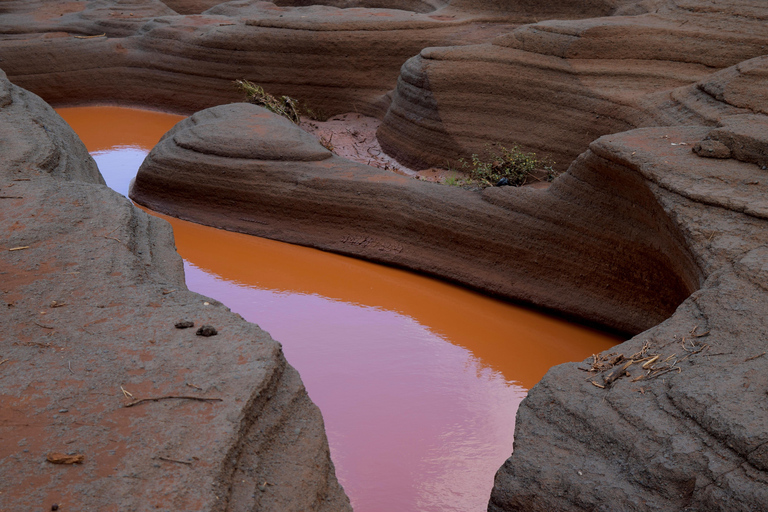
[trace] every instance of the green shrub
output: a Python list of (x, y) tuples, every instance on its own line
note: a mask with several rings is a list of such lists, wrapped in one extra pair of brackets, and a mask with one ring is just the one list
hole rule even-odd
[(509, 149), (500, 145), (497, 151), (488, 151), (488, 156), (484, 159), (477, 154), (473, 154), (470, 161), (463, 159), (459, 160), (468, 171), (469, 179), (479, 183), (484, 186), (494, 186), (501, 180), (506, 178), (511, 186), (519, 186), (536, 181), (552, 181), (559, 174), (551, 167), (554, 163), (547, 160), (539, 159), (535, 153), (527, 153), (521, 150), (516, 144)]
[(283, 96), (277, 98), (266, 92), (262, 87), (244, 79), (234, 81), (239, 89), (245, 93), (247, 102), (263, 107), (272, 112), (287, 118), (296, 124), (299, 124), (300, 118), (297, 101), (287, 96)]

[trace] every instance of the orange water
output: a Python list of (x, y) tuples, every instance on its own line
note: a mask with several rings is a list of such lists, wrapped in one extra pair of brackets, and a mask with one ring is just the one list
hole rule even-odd
[[(441, 511), (469, 512), (485, 510), (495, 472), (511, 453), (516, 408), (528, 390), (555, 364), (584, 359), (618, 341), (608, 335), (483, 296), (458, 287), (411, 273), (311, 249), (206, 227), (159, 215), (173, 224), (178, 250), (184, 258), (189, 288), (220, 300), (282, 341), (288, 361), (299, 370), (311, 397), (322, 410), (337, 473), (357, 512), (414, 512)], [(139, 153), (144, 154), (180, 117), (130, 109), (90, 107), (59, 110), (91, 150), (111, 187), (125, 192)]]

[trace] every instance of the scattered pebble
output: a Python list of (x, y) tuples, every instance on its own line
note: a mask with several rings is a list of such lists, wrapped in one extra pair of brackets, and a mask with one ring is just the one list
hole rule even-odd
[(198, 329), (196, 333), (197, 335), (202, 336), (210, 337), (218, 334), (217, 330), (212, 326), (210, 325), (204, 325)]
[(193, 321), (185, 320), (181, 320), (174, 325), (178, 329), (183, 329), (190, 328), (194, 327), (194, 323)]

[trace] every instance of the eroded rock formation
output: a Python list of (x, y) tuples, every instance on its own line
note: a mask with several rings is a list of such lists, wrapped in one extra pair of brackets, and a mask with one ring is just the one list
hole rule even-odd
[(274, 3), (254, 0), (219, 2), (212, 0), (92, 0), (73, 2), (9, 1), (0, 6), (0, 33), (8, 35), (0, 41), (1, 65), (13, 82), (34, 92), (54, 104), (106, 102), (143, 105), (187, 113), (242, 98), (231, 83), (244, 78), (260, 84), (272, 93), (291, 95), (321, 116), (353, 111), (383, 117), (403, 62), (426, 47), (460, 45), (485, 42), (524, 22), (554, 17), (579, 18), (611, 14), (619, 8), (637, 4), (637, 0), (546, 1), (517, 0), (512, 3), (482, 0), (445, 1), (441, 0), (279, 1)]
[(216, 107), (194, 114), (166, 134), (141, 167), (131, 191), (132, 199), (157, 211), (218, 227), (316, 247), (422, 271), (500, 296), (521, 300), (625, 331), (641, 331), (667, 318), (679, 303), (699, 286), (699, 272), (679, 236), (640, 178), (626, 173), (594, 173), (588, 169), (563, 176), (549, 191), (506, 188), (487, 189), (482, 193), (422, 182), (338, 158), (289, 121), (256, 106), (243, 103)]
[[(726, 113), (715, 127), (702, 126), (646, 128), (600, 138), (547, 190), (491, 188), (480, 193), (411, 180), (334, 157), (290, 122), (251, 105), (235, 104), (203, 111), (178, 124), (151, 153), (138, 174), (131, 197), (160, 211), (214, 225), (400, 265), (456, 280), (496, 294), (509, 296), (634, 332), (672, 316), (617, 348), (616, 353), (638, 362), (626, 368), (613, 364), (594, 367), (602, 373), (589, 373), (589, 363), (564, 365), (552, 370), (530, 393), (519, 412), (514, 455), (498, 473), (490, 510), (757, 510), (768, 494), (761, 453), (767, 431), (764, 381), (768, 302), (764, 278), (768, 180), (765, 168), (768, 117), (733, 106), (725, 100), (757, 85), (764, 61), (757, 59), (742, 66), (750, 75), (728, 69), (711, 79), (720, 89), (718, 112)], [(706, 141), (718, 141), (734, 158), (716, 159), (692, 150)]]
[[(85, 2), (4, 2), (0, 9), (0, 59), (13, 78), (53, 102), (123, 102), (190, 111), (237, 99), (230, 81), (245, 77), (331, 113), (354, 110), (385, 117), (379, 134), (382, 145), (409, 165), (442, 165), (495, 141), (549, 154), (570, 171), (545, 191), (491, 188), (479, 193), (421, 183), (339, 159), (282, 121), (252, 107), (228, 106), (202, 112), (172, 130), (147, 160), (132, 192), (136, 199), (156, 209), (198, 221), (411, 268), (628, 331), (642, 333), (615, 349), (625, 359), (599, 354), (596, 361), (555, 367), (529, 394), (518, 413), (515, 452), (498, 473), (490, 510), (761, 510), (768, 501), (766, 466), (766, 232), (766, 61), (768, 9), (761, 2), (688, 0), (507, 2), (488, 0), (351, 2), (332, 0), (308, 7), (304, 1), (264, 2), (91, 1)], [(250, 364), (264, 356), (263, 371), (282, 376), (288, 396), (305, 397), (270, 340), (254, 348), (255, 327), (237, 323), (220, 305), (202, 307), (180, 283), (170, 254), (162, 243), (148, 250), (160, 225), (125, 205), (107, 210), (114, 197), (97, 185), (58, 179), (36, 169), (84, 180), (98, 180), (82, 150), (38, 151), (36, 145), (7, 160), (24, 181), (3, 183), (3, 192), (28, 197), (37, 221), (9, 225), (10, 241), (29, 247), (4, 255), (20, 277), (36, 271), (46, 282), (19, 281), (18, 288), (49, 295), (40, 303), (16, 302), (14, 315), (13, 359), (53, 364), (72, 382), (86, 369), (98, 341), (136, 332), (127, 319), (153, 308), (151, 340), (129, 354), (107, 354), (111, 381), (87, 385), (87, 400), (106, 400), (94, 416), (122, 425), (116, 388), (155, 371), (158, 391), (168, 392), (183, 381), (170, 375), (174, 368), (196, 368), (189, 349), (228, 336)], [(115, 440), (139, 451), (125, 457), (151, 474), (159, 497), (167, 480), (154, 478), (155, 466), (191, 450), (174, 432), (134, 423)], [(267, 446), (260, 439), (242, 444), (233, 424), (247, 425), (253, 389), (268, 385), (249, 372), (249, 382), (224, 388), (243, 403), (162, 404), (194, 419), (205, 410), (217, 418), (215, 431), (239, 447)], [(124, 298), (59, 327), (67, 307), (44, 309), (69, 292), (73, 304), (96, 304), (99, 282), (60, 271), (78, 257), (83, 238), (99, 258), (67, 267), (111, 279)], [(322, 509), (324, 502), (311, 496), (330, 496), (330, 508), (347, 506), (329, 475), (322, 433), (311, 430), (302, 456), (317, 456), (323, 469), (298, 493)], [(190, 342), (174, 329), (160, 345), (164, 311), (233, 324), (211, 340)], [(220, 445), (205, 453), (219, 465), (200, 479), (176, 463), (174, 475), (193, 487), (202, 503), (212, 498), (208, 490), (237, 481)], [(28, 465), (12, 477), (42, 482), (37, 497), (58, 485), (75, 497), (82, 483), (48, 478), (47, 467)], [(67, 397), (30, 382), (30, 375), (17, 372), (25, 390), (48, 415)], [(20, 236), (45, 246), (47, 233), (72, 240), (54, 261), (39, 259)], [(265, 501), (283, 487), (254, 491), (251, 479), (230, 489), (231, 504), (252, 492)], [(298, 456), (279, 443), (269, 455), (243, 451), (251, 460)], [(166, 435), (161, 455), (138, 442), (138, 436)], [(30, 330), (52, 331), (50, 346), (24, 345), (38, 339)], [(62, 129), (44, 122), (35, 131), (67, 138)], [(93, 434), (73, 422), (60, 438)], [(176, 367), (151, 366), (158, 357), (177, 357)], [(265, 417), (278, 431), (290, 421)], [(132, 480), (120, 495), (133, 500)], [(273, 503), (278, 510), (290, 495), (279, 495)], [(63, 228), (57, 217), (76, 219)], [(43, 430), (43, 441), (60, 439)], [(15, 138), (15, 125), (2, 130)]]
[[(128, 200), (107, 188), (83, 144), (54, 111), (36, 96), (13, 85), (0, 74), (0, 138), (3, 143), (0, 170), (0, 227), (4, 235), (0, 260), (3, 320), (0, 332), (0, 474), (0, 507), (4, 510), (49, 510), (56, 503), (64, 510), (206, 510), (339, 511), (352, 509), (335, 477), (320, 412), (309, 399), (296, 371), (286, 363), (279, 343), (217, 302), (186, 290), (181, 259), (175, 251), (170, 225), (135, 208)], [(196, 336), (195, 329), (176, 329), (179, 318), (217, 327), (217, 336)], [(52, 452), (84, 457), (81, 464), (59, 465), (46, 460)]]
[[(709, 2), (681, 1), (625, 5), (624, 13), (645, 6), (651, 13), (580, 20), (554, 20), (525, 25), (486, 44), (457, 47), (427, 48), (404, 64), (391, 104), (378, 134), (382, 147), (404, 164), (419, 167), (447, 164), (468, 153), (485, 153), (488, 143), (519, 144), (530, 150), (553, 156), (562, 170), (598, 136), (644, 126), (699, 124), (669, 91), (707, 79), (713, 72), (765, 54), (768, 47), (768, 7), (748, 1), (719, 2), (716, 10)], [(705, 107), (688, 103), (695, 110)]]
[(607, 161), (613, 169), (640, 177), (682, 234), (707, 278), (700, 289), (684, 302), (670, 319), (617, 347), (615, 353), (629, 358), (641, 352), (643, 360), (627, 367), (628, 375), (607, 386), (606, 377), (624, 365), (610, 367), (599, 373), (585, 373), (591, 362), (557, 366), (532, 390), (519, 408), (513, 455), (497, 474), (489, 511), (672, 510), (742, 511), (763, 509), (768, 501), (768, 406), (766, 396), (768, 368), (765, 335), (768, 330), (768, 281), (765, 268), (768, 263), (768, 171), (763, 167), (742, 161), (701, 158), (690, 150), (695, 143), (708, 137), (728, 139), (732, 147), (750, 148), (768, 133), (768, 117), (724, 120), (722, 128), (691, 127), (642, 129), (604, 137), (590, 145), (590, 150), (571, 167), (571, 171), (605, 172)]

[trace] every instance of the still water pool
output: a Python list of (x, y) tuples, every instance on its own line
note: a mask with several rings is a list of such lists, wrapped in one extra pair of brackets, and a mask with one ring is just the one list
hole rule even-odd
[[(220, 230), (160, 215), (173, 225), (178, 250), (184, 259), (187, 283), (192, 290), (221, 301), (248, 320), (258, 324), (282, 344), (288, 361), (299, 370), (310, 396), (323, 413), (337, 475), (357, 512), (479, 512), (486, 509), (495, 473), (512, 451), (515, 415), (519, 402), (551, 366), (569, 361), (579, 361), (620, 341), (609, 335), (487, 297), (462, 288), (416, 274), (303, 247)], [(87, 144), (109, 186), (124, 195), (144, 156), (182, 116), (116, 107), (77, 107), (57, 110)]]

